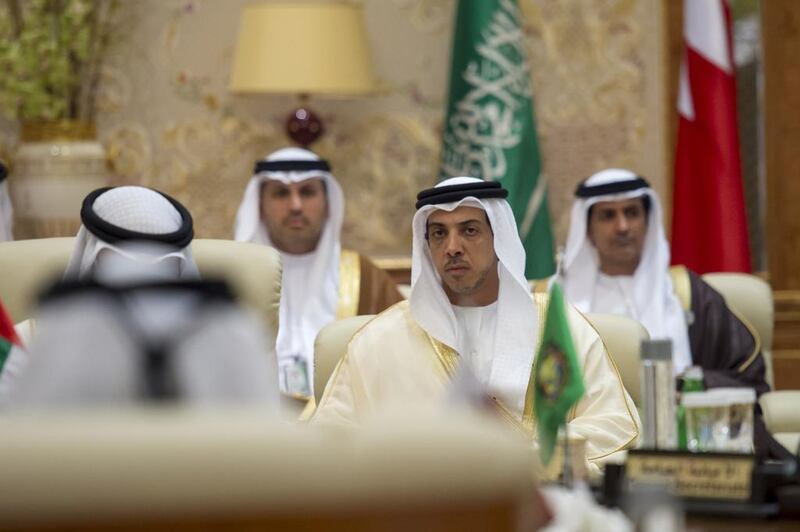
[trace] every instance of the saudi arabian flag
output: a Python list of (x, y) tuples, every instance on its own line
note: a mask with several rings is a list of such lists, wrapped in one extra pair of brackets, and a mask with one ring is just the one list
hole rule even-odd
[(444, 125), (440, 178), (470, 176), (500, 182), (509, 192), (508, 200), (512, 207), (527, 256), (526, 275), (529, 279), (539, 279), (555, 272), (553, 240), (550, 224), (544, 180), (541, 175), (540, 157), (534, 121), (532, 94), (520, 11), (515, 0), (460, 0), (458, 3), (453, 44), (448, 105)]
[(581, 371), (577, 359), (566, 315), (566, 310), (563, 295), (559, 284), (554, 282), (551, 287), (542, 338), (531, 377), (533, 381), (534, 399), (533, 409), (537, 426), (541, 457), (544, 465), (550, 462), (556, 442), (559, 428), (566, 423), (569, 410), (584, 395), (584, 386)]
[(14, 325), (1, 301), (0, 303), (0, 370), (1, 372), (13, 347), (21, 347), (22, 345), (15, 331)]

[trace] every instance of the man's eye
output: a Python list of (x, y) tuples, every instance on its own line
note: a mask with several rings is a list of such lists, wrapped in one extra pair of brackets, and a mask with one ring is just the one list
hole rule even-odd
[(288, 189), (281, 189), (273, 191), (273, 197), (278, 198), (282, 198), (286, 197), (290, 194), (289, 193)]
[(470, 227), (472, 226), (465, 228), (465, 234), (471, 236), (477, 235), (479, 232), (477, 228), (475, 227)]
[(317, 193), (316, 189), (309, 187), (307, 188), (302, 188), (300, 192), (302, 196), (307, 197), (313, 197), (317, 195)]
[(435, 239), (440, 239), (444, 237), (446, 233), (442, 230), (433, 230), (430, 234), (431, 237)]

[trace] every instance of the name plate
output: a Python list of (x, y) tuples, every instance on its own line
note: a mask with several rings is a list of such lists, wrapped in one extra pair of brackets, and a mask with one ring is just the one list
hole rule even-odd
[(745, 501), (751, 499), (753, 470), (755, 463), (753, 455), (720, 453), (692, 453), (675, 451), (633, 450), (628, 453), (626, 464), (626, 474), (633, 490), (637, 483), (656, 483), (665, 484), (674, 495), (689, 498)]

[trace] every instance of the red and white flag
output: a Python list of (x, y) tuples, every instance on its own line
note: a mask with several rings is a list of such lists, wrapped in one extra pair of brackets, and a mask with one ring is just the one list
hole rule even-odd
[(751, 272), (751, 264), (743, 190), (736, 108), (736, 84), (732, 48), (730, 9), (726, 0), (684, 0), (684, 55), (681, 67), (678, 104), (679, 120), (674, 182), (672, 229), (672, 264), (682, 264), (699, 273), (718, 271)]
[(0, 299), (0, 372), (1, 374), (6, 362), (14, 348), (22, 348), (22, 343), (17, 335), (13, 323)]

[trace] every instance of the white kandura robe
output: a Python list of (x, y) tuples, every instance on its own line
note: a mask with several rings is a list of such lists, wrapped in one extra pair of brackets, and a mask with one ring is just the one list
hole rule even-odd
[[(413, 319), (407, 302), (401, 302), (382, 313), (356, 334), (330, 380), (313, 419), (314, 424), (353, 426), (383, 410), (390, 410), (410, 404), (440, 405), (446, 403), (449, 383), (448, 370), (442, 360), (440, 346)], [(568, 432), (586, 439), (586, 458), (591, 470), (597, 471), (600, 465), (614, 458), (617, 453), (634, 445), (638, 439), (640, 422), (635, 406), (625, 389), (617, 370), (597, 333), (579, 312), (568, 304), (568, 318), (579, 362), (582, 368), (586, 391), (585, 395), (571, 411)], [(504, 405), (519, 421), (523, 422), (523, 412), (510, 405)], [(547, 296), (536, 294), (537, 307), (544, 308)], [(480, 381), (488, 380), (487, 375), (475, 373)], [(533, 428), (530, 424), (531, 436), (535, 438)]]

